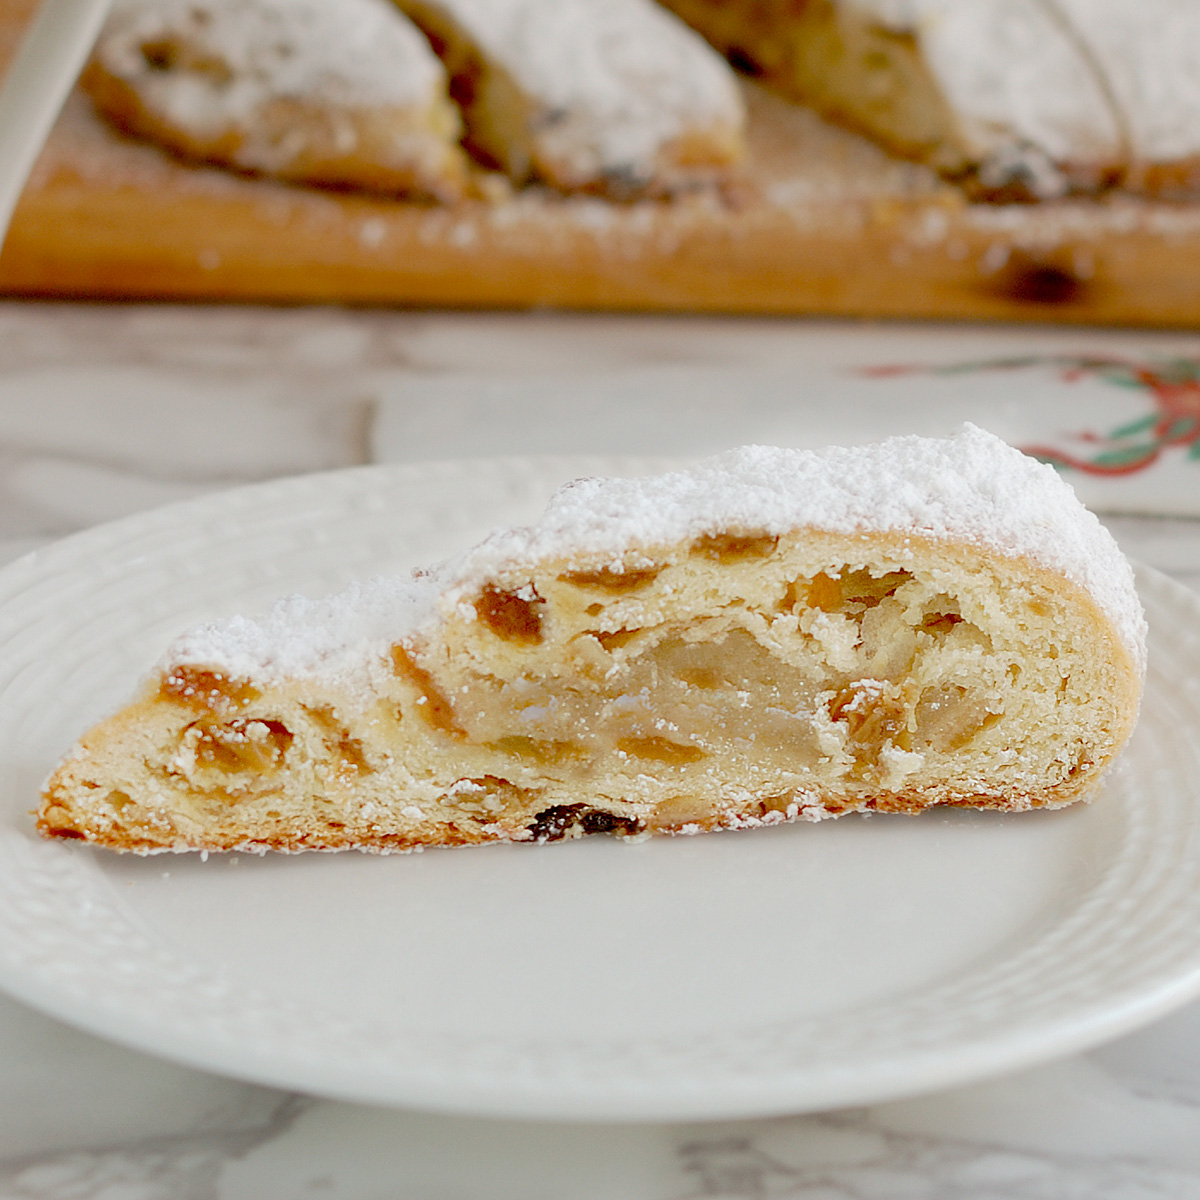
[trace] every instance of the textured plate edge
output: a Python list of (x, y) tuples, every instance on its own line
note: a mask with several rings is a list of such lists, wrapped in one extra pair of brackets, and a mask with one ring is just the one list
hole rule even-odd
[[(521, 1087), (437, 1088), (424, 1079), (396, 1088), (395, 1080), (367, 1083), (353, 1071), (348, 1079), (333, 1080), (327, 1062), (311, 1069), (279, 1069), (268, 1054), (261, 1062), (245, 1062), (245, 1052), (187, 1054), (171, 1041), (148, 1036), (132, 1038), (114, 1013), (110, 1022), (56, 994), (53, 982), (41, 988), (29, 981), (0, 980), (3, 989), (36, 1008), (110, 1040), (202, 1070), (217, 1071), (257, 1083), (294, 1088), (348, 1100), (480, 1115), (612, 1121), (726, 1119), (876, 1102), (966, 1083), (1084, 1050), (1166, 1014), (1200, 994), (1200, 960), (1190, 972), (1165, 982), (1109, 1011), (1094, 1012), (1085, 1020), (1060, 1021), (1031, 1036), (985, 1043), (949, 1061), (935, 1052), (914, 1083), (911, 1061), (877, 1073), (867, 1087), (861, 1078), (829, 1079), (824, 1088), (779, 1086), (765, 1099), (761, 1080), (747, 1082), (744, 1100), (731, 1106), (729, 1086), (721, 1103), (683, 1095), (665, 1104), (661, 1096), (627, 1095), (616, 1102), (563, 1091), (550, 1100), (537, 1088), (525, 1091)], [(75, 545), (102, 531), (167, 527), (193, 507), (206, 514), (215, 498), (256, 497), (293, 481), (281, 480), (206, 496), (102, 526), (42, 549), (5, 568), (0, 578), (27, 561), (35, 567), (57, 548), (70, 556)], [(1165, 575), (1142, 566), (1138, 583), (1166, 594), (1169, 608), (1181, 605), (1200, 625), (1200, 598)], [(427, 467), (457, 465), (451, 463), (371, 467), (324, 473), (328, 477), (381, 472), (425, 475)], [(546, 459), (546, 463), (613, 465), (617, 470), (646, 465), (647, 459)], [(527, 460), (479, 460), (494, 465)]]

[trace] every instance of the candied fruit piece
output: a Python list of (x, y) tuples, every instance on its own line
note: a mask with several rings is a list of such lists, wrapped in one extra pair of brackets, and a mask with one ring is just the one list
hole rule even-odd
[(168, 71), (176, 66), (181, 56), (179, 44), (167, 38), (149, 39), (139, 45), (140, 52), (147, 66), (156, 71)]
[(961, 615), (951, 612), (938, 612), (934, 611), (925, 615), (919, 627), (922, 632), (937, 634), (945, 634), (956, 625), (962, 623), (963, 619)]
[(802, 594), (809, 607), (832, 613), (849, 610), (858, 611), (876, 606), (884, 599), (894, 594), (899, 587), (911, 580), (909, 573), (903, 571), (891, 572), (876, 576), (864, 569), (853, 570), (845, 565), (818, 573), (805, 585), (802, 580), (788, 587), (783, 603), (785, 608), (794, 607)]
[(911, 581), (912, 577), (908, 572), (902, 571), (889, 572), (876, 576), (865, 569), (843, 573), (841, 581), (843, 604), (855, 604), (870, 608), (878, 604), (884, 599), (892, 595), (904, 584)]
[(366, 760), (361, 740), (353, 737), (348, 729), (337, 717), (333, 709), (325, 706), (305, 706), (305, 710), (322, 731), (324, 741), (331, 751), (337, 755), (345, 768), (357, 775), (372, 774), (372, 769)]

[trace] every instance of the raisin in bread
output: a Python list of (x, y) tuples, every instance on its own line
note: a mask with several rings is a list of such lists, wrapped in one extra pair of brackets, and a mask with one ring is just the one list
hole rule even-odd
[(184, 157), (293, 181), (444, 200), (459, 198), (468, 180), (467, 161), (460, 147), (461, 119), (450, 99), (445, 71), (419, 31), (387, 0), (117, 0), (81, 81), (99, 110), (127, 132), (156, 141)]
[(126, 850), (409, 848), (428, 845), (540, 840), (595, 831), (688, 833), (871, 810), (913, 812), (939, 804), (1015, 810), (1069, 804), (1091, 791), (1134, 726), (1144, 668), (1144, 623), (1128, 565), (1107, 533), (1051, 469), (971, 427), (952, 439), (899, 438), (870, 447), (811, 453), (752, 446), (655, 479), (584, 480), (561, 490), (537, 525), (496, 534), (463, 556), (408, 581), (378, 581), (325, 601), (285, 600), (263, 620), (236, 619), (190, 631), (174, 643), (140, 699), (86, 734), (48, 780), (38, 822), (43, 833)]

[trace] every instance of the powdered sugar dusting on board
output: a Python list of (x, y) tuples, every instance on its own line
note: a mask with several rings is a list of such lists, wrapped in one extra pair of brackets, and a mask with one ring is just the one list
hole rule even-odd
[(379, 580), (320, 601), (286, 599), (262, 622), (239, 618), (193, 631), (174, 643), (163, 666), (204, 665), (238, 676), (276, 681), (289, 674), (334, 674), (347, 679), (385, 656), (388, 646), (471, 599), (489, 581), (531, 569), (539, 560), (569, 558), (594, 566), (623, 560), (631, 549), (660, 550), (715, 532), (783, 534), (804, 527), (837, 533), (896, 532), (985, 548), (1010, 557), (1025, 557), (1082, 585), (1107, 615), (1138, 665), (1144, 665), (1145, 624), (1129, 565), (1109, 533), (1054, 472), (977, 427), (967, 426), (954, 438), (897, 437), (871, 446), (808, 451), (750, 445), (703, 461), (689, 469), (648, 478), (580, 480), (559, 490), (536, 525), (497, 532), (463, 555), (416, 579)]

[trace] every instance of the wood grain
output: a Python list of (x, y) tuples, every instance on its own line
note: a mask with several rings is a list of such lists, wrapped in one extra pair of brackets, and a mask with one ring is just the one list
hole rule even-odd
[[(1041, 321), (1200, 327), (1200, 205), (1161, 205), (1126, 197), (1035, 206), (974, 205), (921, 168), (891, 160), (867, 143), (747, 84), (751, 116), (751, 154), (741, 179), (724, 194), (624, 205), (526, 190), (496, 202), (441, 207), (292, 187), (185, 164), (112, 132), (79, 93), (73, 96), (44, 151), (17, 210), (0, 262), (0, 292), (19, 296), (594, 309)], [(5, 0), (0, 9), (0, 59), (13, 47), (31, 0)]]

